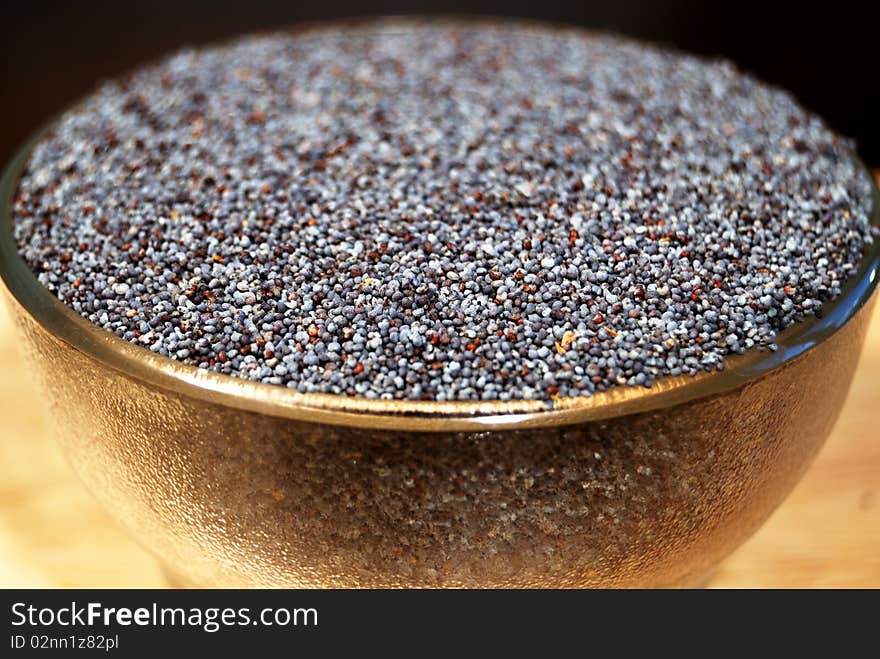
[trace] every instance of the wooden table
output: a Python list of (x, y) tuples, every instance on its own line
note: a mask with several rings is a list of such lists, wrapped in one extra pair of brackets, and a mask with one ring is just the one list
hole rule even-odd
[[(55, 587), (166, 587), (166, 583), (155, 560), (121, 531), (91, 498), (62, 459), (47, 429), (40, 400), (18, 355), (10, 321), (0, 307), (0, 517), (0, 586)], [(880, 333), (880, 305), (878, 305), (865, 349), (846, 406), (831, 438), (804, 479), (763, 528), (723, 564), (710, 585), (714, 587), (880, 587)]]

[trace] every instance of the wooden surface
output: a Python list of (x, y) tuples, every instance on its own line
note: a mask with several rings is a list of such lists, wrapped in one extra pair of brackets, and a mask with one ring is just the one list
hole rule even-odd
[[(41, 403), (19, 358), (10, 321), (0, 307), (0, 560), (0, 586), (165, 587), (164, 577), (155, 560), (115, 526), (84, 489), (62, 459), (49, 434)], [(880, 333), (880, 307), (878, 303), (860, 365), (840, 420), (821, 454), (791, 496), (756, 535), (723, 564), (709, 585), (716, 587), (880, 587)]]

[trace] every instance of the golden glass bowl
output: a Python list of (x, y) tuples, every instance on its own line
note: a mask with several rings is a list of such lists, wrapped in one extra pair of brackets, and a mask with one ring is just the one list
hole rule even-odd
[[(93, 325), (62, 304), (39, 283), (18, 254), (11, 229), (11, 199), (29, 151), (27, 146), (11, 163), (0, 182), (0, 271), (22, 344), (57, 424), (57, 435), (74, 468), (101, 503), (184, 584), (211, 586), (383, 587), (647, 587), (697, 584), (716, 563), (753, 533), (794, 486), (829, 433), (842, 406), (863, 343), (880, 256), (880, 241), (873, 245), (837, 300), (824, 306), (824, 317), (808, 319), (780, 334), (777, 353), (754, 351), (728, 359), (724, 372), (660, 379), (651, 389), (620, 387), (589, 397), (561, 401), (550, 411), (541, 402), (409, 402), (308, 394), (201, 370), (154, 354)], [(873, 222), (880, 218), (876, 187)]]

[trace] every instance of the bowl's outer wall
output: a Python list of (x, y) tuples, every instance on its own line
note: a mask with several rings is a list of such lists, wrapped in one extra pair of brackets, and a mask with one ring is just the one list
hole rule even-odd
[(482, 432), (410, 432), (362, 429), (285, 419), (229, 407), (152, 386), (103, 364), (47, 332), (10, 294), (6, 296), (30, 364), (48, 401), (62, 443), (73, 466), (104, 506), (184, 581), (194, 585), (334, 587), (459, 586), (502, 587), (667, 586), (693, 583), (755, 530), (793, 487), (831, 430), (844, 401), (870, 318), (871, 302), (831, 337), (766, 375), (735, 390), (661, 410), (571, 426)]

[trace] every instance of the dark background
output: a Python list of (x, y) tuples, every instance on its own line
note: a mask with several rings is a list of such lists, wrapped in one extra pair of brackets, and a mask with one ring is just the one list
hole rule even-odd
[(304, 3), (261, 0), (173, 0), (97, 2), (4, 2), (0, 43), (3, 65), (0, 81), (0, 162), (5, 161), (28, 134), (68, 103), (87, 92), (99, 79), (114, 75), (182, 45), (201, 43), (248, 31), (275, 28), (307, 20), (379, 14), (464, 13), (532, 17), (618, 31), (636, 37), (673, 44), (691, 52), (725, 56), (768, 81), (788, 88), (809, 108), (825, 117), (837, 130), (856, 139), (861, 153), (870, 165), (880, 165), (880, 134), (873, 116), (880, 97), (874, 69), (876, 25), (865, 9), (871, 2), (729, 2), (607, 0), (572, 2), (530, 2), (516, 1), (425, 2), (314, 0)]

